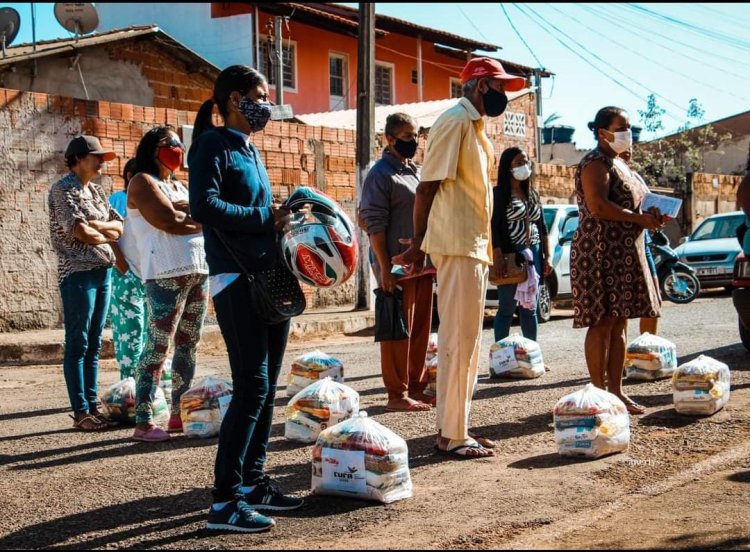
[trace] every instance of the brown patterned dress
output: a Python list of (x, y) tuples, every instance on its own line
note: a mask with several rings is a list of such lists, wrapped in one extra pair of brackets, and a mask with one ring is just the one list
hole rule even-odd
[(596, 148), (587, 154), (580, 162), (575, 177), (576, 194), (580, 217), (579, 226), (573, 239), (571, 251), (571, 280), (574, 302), (574, 328), (597, 326), (605, 318), (627, 318), (656, 317), (660, 315), (660, 304), (645, 254), (644, 229), (637, 224), (603, 220), (592, 215), (586, 204), (581, 179), (582, 170), (592, 161), (601, 160), (609, 167), (610, 183), (609, 200), (623, 208), (639, 212), (646, 190), (633, 174), (616, 164)]

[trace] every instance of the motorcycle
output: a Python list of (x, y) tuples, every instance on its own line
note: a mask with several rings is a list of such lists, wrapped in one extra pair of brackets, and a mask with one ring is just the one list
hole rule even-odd
[(733, 274), (732, 284), (733, 288), (732, 293), (732, 297), (734, 306), (738, 315), (739, 323), (739, 332), (740, 338), (746, 350), (750, 351), (750, 257), (746, 257), (744, 253), (740, 253), (736, 259)]
[(694, 300), (700, 292), (700, 283), (694, 269), (688, 265), (680, 261), (678, 256), (671, 247), (668, 237), (661, 230), (655, 230), (651, 237), (651, 241), (648, 245), (656, 265), (658, 280), (663, 296), (674, 303), (685, 304)]

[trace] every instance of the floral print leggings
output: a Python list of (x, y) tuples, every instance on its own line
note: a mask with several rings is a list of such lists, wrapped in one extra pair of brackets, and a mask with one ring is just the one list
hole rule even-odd
[(195, 373), (196, 353), (208, 304), (208, 276), (204, 274), (191, 274), (172, 278), (148, 280), (145, 285), (148, 320), (146, 344), (139, 362), (136, 374), (136, 423), (151, 423), (153, 418), (152, 405), (159, 382), (162, 366), (169, 349), (170, 343), (174, 338), (174, 353), (172, 361), (172, 389), (171, 416), (179, 415), (179, 404), (181, 395), (189, 388)]
[(145, 289), (143, 283), (132, 271), (128, 271), (125, 275), (121, 275), (116, 269), (112, 269), (112, 296), (110, 306), (110, 317), (112, 325), (115, 354), (120, 370), (120, 379), (125, 379), (134, 375), (145, 343), (147, 320), (147, 312), (145, 302)]

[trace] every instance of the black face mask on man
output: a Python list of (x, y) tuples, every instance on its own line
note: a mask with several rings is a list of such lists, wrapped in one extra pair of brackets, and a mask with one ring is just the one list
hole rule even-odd
[(414, 157), (418, 148), (418, 143), (416, 139), (407, 141), (402, 140), (397, 138), (393, 146), (392, 147), (398, 154), (407, 159), (410, 159)]
[(483, 101), (486, 114), (491, 117), (496, 117), (504, 113), (508, 102), (507, 94), (498, 91), (493, 88), (488, 86), (488, 90), (483, 95)]

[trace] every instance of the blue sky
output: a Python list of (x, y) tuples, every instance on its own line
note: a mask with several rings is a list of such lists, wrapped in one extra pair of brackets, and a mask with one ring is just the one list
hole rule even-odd
[[(593, 147), (593, 139), (586, 126), (601, 106), (616, 105), (629, 110), (633, 124), (638, 124), (638, 109), (645, 109), (647, 94), (656, 92), (658, 102), (669, 111), (664, 118), (666, 134), (684, 123), (689, 99), (697, 98), (705, 111), (705, 122), (750, 110), (750, 37), (746, 34), (750, 24), (750, 4), (715, 3), (567, 4), (450, 3), (446, 4), (376, 3), (377, 12), (501, 46), (494, 56), (530, 66), (538, 66), (535, 56), (545, 68), (557, 75), (543, 82), (543, 119), (556, 112), (562, 116), (554, 123), (574, 126), (576, 130), (573, 138), (579, 148)], [(55, 21), (52, 3), (36, 3), (37, 40), (72, 36)], [(31, 12), (29, 3), (2, 4), (19, 10), (22, 21), (17, 43), (31, 42)], [(533, 51), (533, 55), (514, 31), (503, 10), (503, 6), (520, 34)]]

